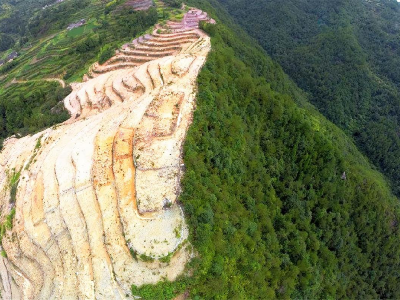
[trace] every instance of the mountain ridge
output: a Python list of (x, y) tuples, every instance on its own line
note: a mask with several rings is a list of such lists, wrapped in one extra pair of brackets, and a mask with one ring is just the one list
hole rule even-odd
[[(183, 274), (163, 279), (160, 274), (149, 274), (154, 280), (140, 282), (127, 275), (124, 285), (124, 292), (147, 299), (172, 299), (176, 297), (197, 299), (368, 298), (399, 298), (398, 271), (400, 264), (399, 200), (393, 194), (385, 178), (359, 151), (351, 138), (322, 115), (309, 101), (310, 95), (299, 89), (277, 62), (267, 55), (265, 51), (234, 22), (217, 0), (191, 0), (188, 4), (201, 9), (216, 20), (216, 24), (199, 23), (200, 29), (207, 33), (204, 50), (210, 50), (201, 71), (183, 72), (191, 62), (190, 55), (173, 53), (181, 50), (170, 44), (191, 39), (192, 34), (177, 39), (172, 32), (163, 32), (162, 26), (150, 29), (132, 45), (126, 40), (116, 56), (110, 59), (111, 48), (103, 49), (104, 66), (94, 65), (91, 70), (105, 70), (106, 66), (135, 64), (148, 55), (159, 64), (144, 63), (130, 73), (129, 68), (107, 73), (90, 72), (65, 101), (73, 117), (66, 123), (46, 130), (57, 135), (72, 125), (79, 137), (75, 140), (60, 136), (63, 146), (39, 134), (5, 142), (7, 151), (1, 153), (14, 159), (10, 144), (27, 141), (30, 146), (24, 149), (29, 155), (18, 164), (28, 166), (27, 170), (11, 169), (5, 173), (4, 199), (18, 202), (14, 212), (8, 201), (3, 204), (0, 228), (7, 251), (2, 251), (2, 263), (7, 255), (25, 269), (34, 270), (31, 261), (8, 250), (11, 242), (30, 241), (22, 234), (10, 234), (25, 226), (30, 227), (30, 214), (40, 216), (41, 182), (61, 178), (62, 188), (60, 207), (67, 217), (70, 226), (80, 222), (74, 237), (75, 245), (88, 245), (75, 242), (85, 228), (102, 226), (95, 210), (83, 205), (86, 219), (77, 217), (81, 201), (90, 201), (90, 188), (80, 184), (93, 175), (93, 181), (100, 203), (126, 203), (135, 187), (150, 194), (149, 200), (137, 201), (138, 213), (122, 222), (127, 229), (148, 217), (176, 212), (177, 222), (162, 223), (162, 230), (169, 230), (169, 244), (150, 242), (148, 232), (163, 232), (155, 229), (139, 231), (135, 239), (127, 240), (124, 257), (148, 268), (173, 268), (175, 258), (191, 256)], [(141, 185), (132, 184), (132, 174), (158, 171), (161, 163), (173, 161), (154, 150), (178, 124), (179, 93), (153, 93), (162, 87), (167, 90), (179, 87), (166, 84), (173, 71), (182, 75), (182, 90), (194, 90), (180, 102), (196, 106), (193, 116), (182, 120), (191, 124), (186, 134), (182, 152), (175, 147), (169, 149), (174, 158), (173, 166), (180, 175), (179, 197), (173, 205), (168, 201), (152, 201), (151, 197), (170, 188), (155, 189), (168, 183), (162, 175), (158, 181), (145, 176)], [(173, 25), (183, 19), (182, 12), (156, 1), (157, 7), (146, 12), (134, 12), (128, 17), (116, 6), (98, 20), (109, 20), (109, 16), (121, 16), (114, 24), (128, 20), (152, 21), (155, 11), (164, 26), (167, 14), (175, 17)], [(27, 177), (26, 173), (53, 163), (42, 154), (52, 148), (57, 162), (55, 175), (49, 167), (47, 176)], [(121, 99), (138, 99), (130, 94), (145, 95), (147, 91), (151, 91), (146, 101), (155, 96), (145, 113), (138, 111), (138, 106), (128, 109), (129, 100), (119, 103)], [(97, 233), (99, 248), (114, 249), (122, 245), (126, 237), (110, 241)], [(78, 276), (86, 276), (75, 293), (93, 293), (89, 272)], [(183, 237), (188, 238), (177, 255), (157, 256), (166, 253)], [(111, 121), (103, 126), (92, 144), (95, 128), (103, 115), (110, 114)], [(91, 47), (96, 36), (89, 31), (80, 48)], [(117, 126), (127, 113), (124, 125), (143, 121), (133, 134), (129, 126)], [(88, 171), (90, 152), (94, 144), (95, 159), (93, 172)], [(100, 287), (112, 293), (108, 284), (96, 279), (94, 292)], [(110, 277), (120, 279), (119, 272), (129, 272), (135, 268), (124, 271), (121, 263)], [(106, 214), (111, 226), (118, 215), (118, 209)], [(60, 283), (71, 287), (75, 277), (67, 275)], [(40, 257), (40, 252), (24, 248), (23, 254)], [(5, 272), (1, 272), (0, 289), (9, 278)], [(169, 48), (161, 46), (158, 30), (165, 34), (164, 41)], [(65, 45), (64, 35), (58, 35), (53, 42)], [(176, 209), (178, 202), (184, 213), (184, 222), (178, 225), (183, 216)], [(69, 253), (61, 258), (74, 261), (75, 253)], [(40, 87), (43, 82), (31, 82), (32, 90)], [(180, 57), (174, 68), (169, 57)], [(122, 206), (122, 214), (134, 205)], [(75, 189), (70, 189), (70, 181), (76, 181)], [(88, 61), (83, 64), (93, 64), (92, 56), (88, 56)], [(194, 53), (202, 53), (200, 48), (193, 47)], [(23, 197), (32, 192), (39, 197)], [(99, 258), (97, 266), (108, 262)], [(43, 197), (54, 202), (57, 197)], [(95, 252), (96, 259), (105, 252)], [(72, 77), (82, 71), (73, 70)], [(168, 195), (165, 200), (176, 199)], [(114, 186), (118, 193), (113, 197)]]

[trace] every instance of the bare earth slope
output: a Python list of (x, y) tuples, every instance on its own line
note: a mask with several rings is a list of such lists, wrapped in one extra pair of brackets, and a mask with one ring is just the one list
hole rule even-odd
[[(181, 148), (195, 108), (196, 79), (210, 49), (210, 38), (197, 28), (199, 20), (209, 20), (205, 13), (191, 9), (181, 23), (172, 23), (166, 28), (159, 27), (155, 33), (136, 40), (103, 65), (93, 65), (86, 82), (74, 85), (74, 91), (63, 101), (71, 116), (69, 121), (32, 136), (9, 139), (0, 155), (0, 201), (3, 224), (14, 207), (15, 211), (13, 227), (3, 232), (2, 245), (7, 257), (0, 257), (0, 289), (3, 299), (121, 299), (129, 296), (131, 284), (155, 283), (163, 278), (173, 280), (184, 271), (185, 265), (192, 255), (186, 241), (188, 231), (181, 208), (176, 203), (182, 169)], [(18, 179), (19, 173), (19, 179), (16, 190), (12, 188), (12, 182)]]

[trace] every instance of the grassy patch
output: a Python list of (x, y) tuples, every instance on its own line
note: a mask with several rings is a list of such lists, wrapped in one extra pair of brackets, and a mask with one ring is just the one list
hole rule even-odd
[(15, 216), (16, 210), (15, 212), (15, 208), (13, 208), (10, 213), (11, 214), (7, 215), (6, 220), (4, 224), (4, 226), (5, 226), (7, 230), (11, 230), (13, 226), (13, 220)]
[(67, 36), (70, 37), (74, 38), (79, 37), (84, 34), (86, 34), (92, 32), (93, 29), (97, 27), (96, 26), (93, 22), (73, 29), (68, 31)]
[(13, 226), (13, 222), (16, 212), (14, 207), (10, 212), (10, 214), (6, 216), (6, 218), (5, 222), (0, 224), (0, 244), (1, 242), (3, 237), (7, 230), (12, 230)]
[(16, 198), (17, 190), (19, 182), (21, 171), (15, 173), (15, 170), (13, 170), (13, 174), (11, 175), (10, 184), (9, 182), (10, 196), (10, 201), (11, 203), (15, 203), (16, 202)]
[(16, 84), (11, 85), (6, 90), (0, 91), (0, 125), (0, 138), (5, 138), (16, 133), (22, 135), (31, 134), (61, 122), (67, 119), (69, 115), (62, 107), (58, 108), (58, 104), (72, 90), (68, 87), (62, 88), (58, 82), (36, 81)]
[(155, 259), (150, 256), (143, 254), (141, 254), (140, 257), (141, 260), (145, 262), (153, 262), (154, 260)]
[(187, 279), (181, 279), (174, 282), (169, 282), (171, 281), (165, 280), (160, 282), (155, 285), (151, 285), (147, 284), (140, 287), (133, 285), (131, 289), (134, 296), (138, 296), (145, 300), (167, 300), (172, 299), (184, 292), (187, 286)]

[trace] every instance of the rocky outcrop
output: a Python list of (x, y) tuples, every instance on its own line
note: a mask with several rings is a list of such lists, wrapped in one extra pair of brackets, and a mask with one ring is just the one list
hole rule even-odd
[(151, 36), (146, 36), (124, 49), (102, 66), (97, 65), (91, 68), (93, 78), (74, 86), (74, 91), (63, 101), (71, 116), (68, 121), (32, 136), (8, 139), (0, 156), (0, 203), (2, 210), (2, 243), (3, 255), (0, 259), (0, 288), (3, 299), (121, 299), (130, 295), (131, 284), (155, 283), (163, 278), (173, 280), (184, 271), (185, 265), (192, 255), (187, 241), (188, 231), (182, 210), (177, 202), (182, 166), (181, 148), (195, 108), (196, 79), (210, 49), (210, 38), (199, 29), (182, 27), (175, 33), (169, 28), (160, 29)]

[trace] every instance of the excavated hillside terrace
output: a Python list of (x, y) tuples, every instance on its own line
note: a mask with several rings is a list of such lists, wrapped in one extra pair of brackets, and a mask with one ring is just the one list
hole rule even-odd
[[(36, 134), (19, 139), (11, 138), (6, 141), (0, 156), (0, 198), (2, 229), (2, 255), (0, 259), (0, 290), (3, 299), (121, 299), (132, 296), (130, 290), (132, 284), (156, 283), (164, 278), (172, 280), (184, 272), (186, 263), (194, 256), (187, 241), (188, 230), (181, 207), (177, 203), (183, 166), (182, 147), (195, 107), (196, 79), (211, 47), (210, 38), (197, 27), (200, 20), (214, 22), (202, 11), (191, 9), (181, 23), (171, 22), (165, 27), (158, 26), (153, 34), (142, 37), (125, 46), (112, 58), (103, 65), (94, 64), (83, 83), (73, 84), (73, 92), (63, 100), (71, 116), (70, 120)], [(13, 219), (12, 226), (7, 220)]]

